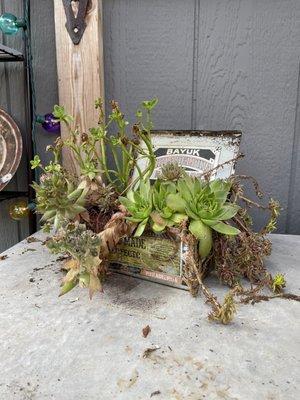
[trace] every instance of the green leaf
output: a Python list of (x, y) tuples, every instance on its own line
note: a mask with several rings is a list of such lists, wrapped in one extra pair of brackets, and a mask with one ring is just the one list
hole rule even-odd
[(192, 221), (189, 226), (189, 229), (192, 234), (199, 240), (199, 253), (202, 258), (204, 258), (210, 253), (212, 246), (213, 241), (212, 240), (212, 231), (210, 227), (206, 225), (202, 222), (202, 221), (198, 220), (196, 221)]
[(70, 123), (73, 121), (73, 117), (69, 115), (65, 112), (65, 110), (63, 106), (55, 105), (54, 107), (53, 114), (55, 118), (61, 122)]
[(228, 192), (229, 191), (231, 187), (231, 183), (230, 182), (226, 180), (217, 179), (212, 181), (209, 184), (210, 189), (214, 192), (224, 191)]
[(153, 219), (154, 224), (162, 226), (165, 226), (166, 225), (165, 220), (160, 214), (159, 212), (155, 211), (154, 211), (150, 214), (152, 221)]
[(40, 165), (41, 161), (39, 156), (37, 155), (35, 155), (34, 159), (30, 161), (31, 167), (31, 169), (35, 169), (36, 168)]
[(150, 111), (157, 105), (158, 101), (158, 99), (156, 98), (153, 99), (148, 101), (144, 101), (142, 102), (142, 106), (149, 111)]
[(218, 222), (219, 224), (219, 220), (213, 219), (209, 219), (201, 218), (201, 220), (204, 224), (209, 226), (211, 227), (217, 224)]
[(142, 111), (141, 110), (137, 110), (136, 115), (137, 118), (142, 118)]
[(207, 233), (205, 238), (199, 240), (198, 250), (201, 257), (202, 258), (204, 258), (208, 256), (212, 248), (213, 244), (212, 233), (211, 228)]
[(177, 191), (176, 184), (174, 182), (170, 182), (164, 183), (163, 181), (163, 186), (165, 187), (168, 194), (175, 194)]
[(162, 213), (163, 218), (164, 218), (168, 219), (172, 217), (173, 213), (173, 211), (168, 207), (164, 207), (162, 210), (161, 215)]
[(227, 181), (221, 180), (215, 180), (211, 182), (210, 182), (209, 186), (212, 191), (217, 199), (221, 204), (225, 203), (225, 202), (227, 198), (231, 187), (231, 183)]
[(133, 190), (129, 190), (127, 193), (127, 198), (132, 202), (134, 202), (134, 194)]
[(184, 213), (185, 211), (186, 203), (184, 199), (177, 193), (178, 194), (169, 194), (166, 199), (166, 201), (167, 207), (168, 207), (172, 210), (180, 213)]
[(78, 188), (76, 188), (76, 189), (69, 194), (68, 193), (67, 199), (71, 201), (77, 200), (81, 195), (82, 194), (84, 189)]
[(186, 214), (179, 213), (175, 213), (172, 217), (173, 218), (171, 218), (174, 223), (178, 224), (182, 222), (184, 220), (188, 218)]
[(60, 226), (61, 221), (60, 220), (61, 217), (59, 213), (56, 213), (54, 220), (54, 229), (57, 230)]
[(83, 207), (79, 205), (75, 204), (70, 207), (70, 211), (74, 213), (79, 214), (86, 211), (87, 210)]
[(200, 193), (202, 191), (203, 187), (203, 186), (200, 180), (196, 178), (195, 177), (193, 185), (193, 189), (194, 193)]
[(127, 220), (132, 222), (137, 223), (143, 221), (143, 218), (131, 217), (126, 217)]
[(59, 297), (67, 293), (73, 289), (78, 283), (78, 279), (74, 279), (74, 280), (67, 282), (63, 285), (60, 292)]
[[(208, 211), (204, 209), (200, 209), (200, 211), (197, 211), (197, 212), (199, 216), (201, 219), (201, 220), (205, 219), (209, 220), (213, 219), (214, 215), (214, 213), (210, 211)], [(196, 212), (196, 210), (194, 210), (191, 206), (192, 211), (195, 212)]]
[(154, 223), (152, 226), (152, 230), (157, 233), (159, 233), (163, 231), (165, 229), (166, 225), (167, 224), (163, 225), (162, 225)]
[(50, 210), (45, 212), (40, 220), (40, 222), (44, 222), (55, 216), (56, 212), (56, 210)]
[(90, 282), (90, 274), (86, 272), (84, 272), (79, 275), (79, 285), (82, 287), (88, 287)]
[(133, 204), (132, 205), (132, 200), (131, 202), (128, 198), (121, 196), (119, 198), (120, 203), (128, 210)]
[(189, 225), (189, 230), (196, 238), (201, 239), (205, 237), (210, 228), (204, 224), (201, 220), (193, 220), (195, 221), (191, 221)]
[(191, 201), (191, 200), (193, 197), (190, 186), (189, 187), (187, 178), (190, 179), (190, 177), (186, 177), (185, 179), (180, 179), (177, 184), (178, 188), (178, 190), (182, 198), (187, 202)]
[(150, 182), (148, 179), (146, 182), (142, 181), (140, 183), (139, 191), (141, 195), (142, 199), (143, 199), (147, 200), (149, 195), (150, 189)]
[(218, 232), (227, 235), (236, 235), (240, 233), (239, 229), (236, 228), (230, 225), (228, 225), (222, 222), (220, 222), (217, 224), (212, 226), (212, 230), (213, 229)]
[(142, 235), (144, 231), (148, 221), (148, 218), (147, 218), (141, 222), (138, 226), (134, 234), (135, 237), (138, 237)]
[(240, 208), (238, 205), (231, 204), (233, 205), (227, 204), (222, 207), (222, 214), (218, 218), (220, 221), (225, 220), (227, 220), (233, 218), (236, 214)]

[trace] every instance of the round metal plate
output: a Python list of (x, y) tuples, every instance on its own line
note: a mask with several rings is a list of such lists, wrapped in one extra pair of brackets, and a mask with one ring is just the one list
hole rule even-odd
[(12, 118), (4, 111), (0, 109), (0, 191), (6, 186), (15, 174), (21, 159), (22, 153), (22, 139), (20, 131), (18, 127)]

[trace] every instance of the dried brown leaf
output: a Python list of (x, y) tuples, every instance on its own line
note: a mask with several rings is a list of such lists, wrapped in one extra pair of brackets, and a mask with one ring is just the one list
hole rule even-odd
[(142, 330), (143, 337), (146, 338), (151, 331), (151, 329), (149, 325), (145, 326)]
[(78, 260), (73, 259), (70, 259), (66, 260), (63, 264), (63, 269), (68, 270), (74, 269), (78, 269), (79, 268), (79, 264)]
[(77, 269), (73, 268), (75, 269), (70, 269), (66, 275), (63, 279), (64, 284), (65, 283), (73, 281), (77, 276), (79, 273), (79, 268)]
[(102, 286), (99, 278), (93, 274), (90, 274), (89, 291), (89, 295), (91, 300), (95, 292), (100, 291), (102, 291)]
[(161, 348), (159, 346), (155, 346), (157, 347), (147, 348), (143, 353), (143, 358), (148, 358), (151, 354)]

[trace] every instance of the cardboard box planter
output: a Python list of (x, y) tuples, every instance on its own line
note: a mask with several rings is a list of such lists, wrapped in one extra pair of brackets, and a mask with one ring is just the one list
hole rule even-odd
[[(238, 156), (241, 135), (240, 131), (152, 131), (152, 140), (156, 157), (156, 167), (151, 178), (153, 180), (157, 179), (163, 165), (173, 162), (183, 166), (188, 173), (194, 176), (200, 176), (213, 170), (209, 179), (225, 179), (234, 173), (235, 162), (229, 162)], [(178, 237), (171, 237), (167, 233), (159, 234), (148, 232), (137, 238), (133, 237), (123, 240), (110, 255), (111, 269), (116, 272), (181, 288), (187, 289), (184, 278), (188, 252), (193, 250)], [(216, 168), (220, 164), (225, 164), (220, 169)], [(140, 168), (145, 167), (141, 161)]]

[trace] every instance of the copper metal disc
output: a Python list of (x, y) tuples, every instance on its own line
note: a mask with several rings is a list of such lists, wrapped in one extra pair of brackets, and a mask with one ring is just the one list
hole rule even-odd
[(22, 153), (22, 139), (20, 131), (18, 127), (12, 118), (4, 111), (0, 109), (0, 191), (6, 186), (15, 174), (21, 159)]

